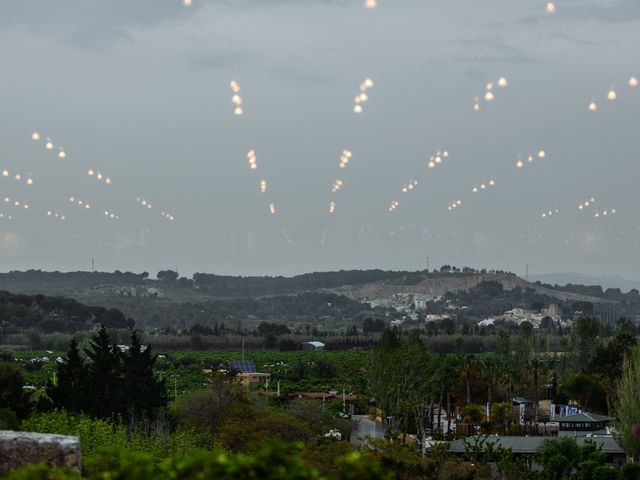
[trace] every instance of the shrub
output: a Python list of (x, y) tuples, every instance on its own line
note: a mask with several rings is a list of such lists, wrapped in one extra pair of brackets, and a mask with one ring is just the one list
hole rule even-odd
[[(287, 444), (270, 443), (252, 455), (197, 451), (185, 456), (172, 457), (159, 464), (155, 464), (151, 455), (130, 452), (125, 449), (106, 450), (86, 460), (83, 476), (89, 480), (175, 480), (199, 480), (203, 479), (230, 480), (322, 480), (327, 479), (314, 468), (305, 463), (300, 456), (301, 444)], [(385, 480), (390, 479), (368, 453), (353, 452), (337, 459), (338, 473), (330, 478), (337, 480)], [(3, 479), (10, 480), (77, 480), (78, 474), (66, 470), (50, 469), (43, 465), (34, 465), (8, 473)]]
[(34, 432), (78, 436), (81, 442), (83, 457), (87, 458), (107, 448), (133, 452), (142, 452), (148, 454), (157, 464), (169, 456), (186, 454), (199, 448), (210, 448), (213, 443), (210, 437), (199, 435), (190, 430), (180, 429), (174, 433), (157, 433), (138, 426), (128, 429), (121, 423), (113, 423), (104, 420), (91, 418), (85, 415), (73, 415), (61, 409), (32, 416), (23, 422), (21, 430)]

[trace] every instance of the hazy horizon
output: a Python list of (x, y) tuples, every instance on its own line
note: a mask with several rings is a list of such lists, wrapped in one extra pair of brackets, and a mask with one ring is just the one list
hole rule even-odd
[[(0, 5), (0, 57), (2, 61), (0, 167), (12, 174), (0, 180), (0, 194), (12, 202), (0, 204), (0, 212), (14, 219), (0, 218), (0, 270), (90, 270), (92, 257), (98, 270), (150, 271), (175, 268), (189, 276), (195, 272), (272, 275), (360, 268), (419, 270), (444, 264), (506, 270), (523, 276), (527, 262), (531, 274), (570, 272), (638, 278), (640, 237), (637, 148), (640, 89), (627, 86), (628, 77), (640, 75), (637, 47), (640, 39), (640, 2), (629, 0), (564, 0), (553, 15), (544, 13), (544, 2), (379, 0), (379, 8), (367, 11), (360, 0), (196, 0), (187, 8), (179, 0), (97, 1), (89, 2), (26, 0)], [(474, 97), (483, 97), (486, 84), (503, 76), (509, 81), (507, 88), (494, 87), (495, 99), (474, 112)], [(362, 114), (353, 114), (354, 98), (366, 77), (374, 81)], [(240, 82), (244, 116), (234, 116), (229, 81)], [(595, 218), (592, 209), (578, 211), (579, 201), (596, 197), (595, 209), (617, 210), (614, 216)], [(426, 162), (438, 148), (451, 153), (437, 168), (429, 169)], [(54, 151), (30, 139), (34, 130), (53, 139)], [(108, 186), (87, 175), (89, 169), (99, 170), (114, 181)], [(346, 170), (338, 167), (343, 148), (354, 154)], [(257, 151), (258, 170), (249, 170), (247, 151)], [(69, 196), (91, 202), (88, 212), (68, 201)], [(497, 185), (475, 194), (470, 189), (494, 179)], [(412, 192), (402, 194), (401, 187), (412, 179), (420, 182)], [(546, 158), (527, 164), (526, 156), (545, 150)], [(330, 193), (336, 178), (345, 181), (340, 192)], [(66, 215), (64, 223), (46, 215), (47, 211)], [(120, 220), (105, 219), (102, 211), (117, 212)], [(605, 100), (612, 86), (619, 95), (616, 101)], [(140, 197), (154, 204), (150, 211), (135, 200)], [(460, 199), (462, 206), (451, 213), (446, 206)], [(29, 204), (28, 210), (11, 207), (14, 200)], [(560, 209), (560, 213), (544, 220), (540, 213)], [(593, 97), (599, 105), (595, 113), (586, 108)], [(267, 193), (259, 193), (262, 178), (268, 181)], [(173, 223), (160, 216), (163, 210), (175, 216)], [(387, 210), (394, 199), (400, 204), (392, 214)], [(336, 202), (336, 213), (328, 214), (330, 201)], [(269, 214), (269, 203), (276, 203), (276, 215)], [(68, 157), (57, 158), (60, 144)], [(526, 168), (515, 168), (520, 155)], [(23, 182), (31, 174), (34, 185)]]

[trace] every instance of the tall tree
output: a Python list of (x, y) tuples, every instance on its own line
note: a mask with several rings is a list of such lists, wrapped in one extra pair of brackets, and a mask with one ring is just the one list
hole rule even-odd
[(153, 369), (156, 361), (156, 356), (152, 354), (150, 345), (143, 348), (135, 330), (131, 336), (131, 343), (129, 349), (123, 356), (123, 384), (127, 406), (127, 414), (138, 418), (142, 417), (149, 418), (154, 416), (159, 408), (166, 407), (167, 401), (167, 392), (164, 379), (160, 380), (156, 376)]
[(625, 357), (628, 355), (637, 344), (636, 338), (626, 333), (620, 333), (605, 346), (599, 346), (596, 350), (589, 370), (596, 375), (606, 392), (607, 407), (608, 411), (612, 411), (616, 402), (617, 396), (617, 387), (622, 375), (622, 370)]
[(407, 393), (414, 383), (413, 360), (401, 343), (396, 333), (391, 330), (385, 330), (380, 345), (373, 351), (369, 366), (369, 386), (378, 406), (383, 411), (383, 417), (387, 427), (386, 431), (387, 437), (394, 438), (398, 432), (402, 430), (406, 422), (408, 414), (411, 410), (410, 397)]
[(539, 419), (539, 384), (540, 374), (542, 367), (542, 363), (537, 356), (532, 357), (527, 365), (527, 370), (531, 375), (533, 379), (534, 397), (534, 406), (535, 410), (534, 415), (534, 422), (537, 428), (537, 423)]
[(472, 382), (477, 372), (476, 372), (478, 365), (474, 355), (469, 354), (460, 356), (458, 364), (458, 369), (460, 377), (465, 383), (466, 391), (466, 405), (471, 404), (471, 393)]
[[(457, 363), (457, 357), (452, 355), (444, 355), (446, 356), (441, 356), (434, 362), (437, 366), (436, 376), (435, 380), (441, 389), (446, 400), (447, 424), (447, 432), (451, 432), (451, 423), (454, 417), (454, 414), (452, 406), (452, 391), (458, 386)], [(443, 406), (440, 403), (439, 408), (439, 417)], [(438, 419), (438, 426), (440, 426), (440, 418)]]
[(572, 348), (576, 363), (576, 369), (584, 373), (587, 372), (592, 359), (598, 345), (598, 338), (600, 331), (600, 321), (596, 318), (587, 317), (578, 319), (572, 335)]
[(121, 351), (116, 345), (112, 345), (106, 329), (103, 324), (97, 335), (92, 338), (89, 348), (84, 351), (89, 361), (87, 365), (87, 379), (86, 386), (92, 397), (91, 404), (87, 406), (87, 412), (101, 418), (106, 418), (116, 415), (121, 415), (125, 413), (124, 403), (125, 399), (122, 388), (122, 381), (123, 377), (121, 357)]
[(496, 380), (500, 372), (500, 361), (498, 357), (494, 355), (488, 355), (480, 360), (480, 372), (485, 381), (487, 388), (487, 400), (489, 421), (492, 413), (493, 392)]
[(80, 412), (85, 410), (89, 393), (86, 388), (88, 378), (87, 374), (87, 370), (79, 350), (77, 341), (74, 337), (70, 343), (69, 349), (65, 359), (57, 365), (55, 381), (49, 381), (46, 388), (47, 394), (56, 408), (63, 408), (72, 412)]
[(29, 407), (29, 399), (27, 394), (23, 391), (24, 380), (20, 371), (14, 364), (7, 362), (0, 362), (0, 408), (4, 409), (6, 408), (12, 410), (19, 417), (23, 417), (28, 413)]
[(640, 424), (640, 349), (636, 348), (626, 357), (622, 377), (618, 385), (618, 400), (616, 408), (616, 415), (619, 421), (618, 431), (620, 443), (630, 459), (634, 463), (640, 462), (640, 437), (637, 431)]

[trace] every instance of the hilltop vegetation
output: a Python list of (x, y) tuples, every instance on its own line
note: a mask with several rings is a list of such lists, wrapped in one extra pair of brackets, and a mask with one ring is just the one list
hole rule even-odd
[(72, 299), (61, 297), (49, 297), (41, 295), (28, 295), (14, 294), (4, 291), (0, 291), (0, 323), (5, 334), (14, 331), (36, 328), (45, 333), (56, 332), (71, 333), (90, 329), (96, 325), (104, 325), (109, 328), (133, 328), (135, 323), (133, 319), (126, 317), (120, 310), (87, 306)]
[(314, 272), (291, 277), (275, 276), (231, 276), (202, 273), (195, 273), (192, 278), (180, 277), (177, 272), (166, 270), (158, 272), (156, 280), (150, 279), (147, 271), (139, 274), (128, 272), (47, 272), (39, 270), (15, 271), (0, 274), (0, 288), (21, 293), (49, 293), (53, 291), (67, 294), (69, 289), (76, 289), (80, 295), (90, 294), (90, 290), (107, 286), (137, 286), (144, 285), (156, 287), (166, 291), (169, 296), (187, 293), (191, 289), (199, 296), (220, 298), (282, 295), (348, 286), (362, 286), (370, 283), (385, 282), (391, 285), (415, 285), (427, 279), (450, 278), (460, 278), (478, 275), (504, 274), (507, 272), (478, 270), (467, 267), (460, 269), (456, 267), (444, 266), (438, 271), (422, 271), (344, 270), (333, 272)]
[[(224, 325), (228, 330), (253, 331), (263, 321), (286, 324), (292, 329), (311, 333), (308, 326), (314, 326), (319, 330), (342, 331), (355, 326), (360, 327), (365, 319), (382, 319), (388, 323), (405, 315), (394, 302), (397, 297), (415, 295), (427, 300), (431, 298), (426, 310), (430, 313), (442, 313), (445, 306), (435, 301), (441, 297), (458, 304), (472, 307), (464, 312), (458, 312), (459, 323), (470, 323), (524, 304), (535, 310), (552, 303), (558, 303), (566, 315), (578, 311), (613, 319), (623, 316), (633, 319), (640, 314), (640, 293), (634, 289), (626, 294), (617, 289), (604, 290), (598, 286), (567, 285), (563, 287), (527, 282), (511, 273), (445, 266), (436, 271), (392, 272), (379, 270), (326, 272), (311, 273), (292, 277), (239, 277), (197, 273), (191, 278), (180, 277), (176, 271), (166, 270), (158, 272), (157, 279), (150, 279), (148, 273), (114, 272), (46, 272), (35, 270), (0, 274), (0, 289), (31, 296), (39, 294), (71, 298), (86, 305), (97, 305), (108, 311), (121, 311), (125, 317), (135, 318), (137, 326), (144, 328), (168, 328), (185, 331), (198, 324), (214, 331)], [(52, 331), (65, 332), (88, 329), (86, 315), (68, 315), (63, 311), (65, 325), (56, 325), (50, 311), (45, 311), (46, 322), (21, 323), (45, 333)], [(104, 323), (113, 329), (123, 322), (110, 319), (102, 322), (98, 311), (92, 323)]]

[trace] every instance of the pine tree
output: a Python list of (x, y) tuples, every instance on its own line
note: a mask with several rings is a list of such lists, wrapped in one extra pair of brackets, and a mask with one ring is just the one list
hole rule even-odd
[(156, 361), (156, 356), (152, 354), (151, 347), (142, 348), (138, 335), (134, 330), (131, 336), (131, 343), (128, 351), (123, 357), (124, 389), (127, 406), (126, 414), (135, 418), (153, 418), (159, 409), (165, 407), (167, 403), (167, 392), (164, 379), (159, 379), (155, 376), (153, 368)]
[(24, 381), (23, 377), (17, 366), (12, 363), (6, 362), (0, 362), (0, 409), (11, 409), (20, 419), (28, 414), (29, 406), (29, 395), (23, 391)]
[(87, 413), (100, 418), (108, 418), (125, 414), (126, 409), (125, 402), (126, 398), (124, 392), (121, 352), (116, 345), (112, 345), (108, 334), (104, 325), (102, 325), (98, 335), (93, 337), (90, 347), (85, 353), (89, 361), (87, 365), (87, 394), (91, 396), (87, 406)]
[(57, 365), (55, 382), (49, 381), (47, 385), (47, 393), (56, 408), (62, 408), (72, 412), (80, 412), (85, 410), (87, 403), (87, 393), (86, 389), (87, 383), (87, 369), (81, 356), (76, 339), (72, 339), (65, 360)]

